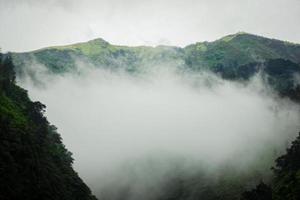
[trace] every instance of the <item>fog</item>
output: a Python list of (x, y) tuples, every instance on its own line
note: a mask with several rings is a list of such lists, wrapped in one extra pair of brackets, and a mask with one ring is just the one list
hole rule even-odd
[(30, 97), (34, 100), (39, 100), (47, 106), (46, 115), (49, 121), (57, 127), (62, 136), (64, 144), (72, 152), (75, 159), (74, 166), (80, 175), (98, 196), (109, 194), (111, 199), (117, 198), (118, 191), (125, 187), (129, 192), (130, 199), (148, 199), (154, 199), (156, 195), (160, 193), (164, 184), (171, 180), (175, 172), (191, 176), (199, 171), (209, 174), (218, 174), (222, 166), (226, 165), (236, 173), (246, 173), (254, 169), (263, 173), (267, 173), (272, 164), (272, 160), (282, 153), (289, 142), (295, 138), (299, 129), (299, 106), (286, 99), (281, 99), (266, 85), (259, 74), (246, 83), (241, 83), (224, 80), (217, 76), (209, 73), (195, 73), (179, 71), (170, 67), (156, 66), (146, 72), (133, 74), (119, 70), (113, 71), (80, 63), (78, 67), (78, 73), (68, 73), (61, 75), (52, 75), (42, 66), (38, 64), (32, 66), (36, 71), (38, 80), (32, 81), (28, 75), (18, 76), (18, 84), (28, 89)]

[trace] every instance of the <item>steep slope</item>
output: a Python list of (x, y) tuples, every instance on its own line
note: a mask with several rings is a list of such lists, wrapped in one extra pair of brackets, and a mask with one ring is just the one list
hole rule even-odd
[(56, 128), (47, 121), (43, 114), (45, 106), (39, 102), (33, 102), (27, 97), (27, 92), (15, 84), (15, 76), (12, 63), (9, 55), (4, 55), (0, 54), (0, 200), (7, 200), (19, 199), (30, 200), (52, 199), (71, 200), (90, 200), (95, 199), (91, 194), (89, 189), (78, 176), (76, 172), (72, 169), (72, 164), (73, 160), (70, 153), (63, 145), (60, 135), (56, 132)]

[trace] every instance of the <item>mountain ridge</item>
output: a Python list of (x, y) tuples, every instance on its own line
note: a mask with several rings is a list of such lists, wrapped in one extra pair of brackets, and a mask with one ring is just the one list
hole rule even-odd
[[(20, 77), (22, 70), (26, 72), (28, 66), (33, 66), (32, 72), (36, 73), (34, 62), (37, 62), (45, 66), (51, 73), (58, 74), (73, 72), (76, 63), (74, 57), (92, 62), (96, 67), (123, 68), (129, 72), (136, 71), (148, 64), (151, 66), (156, 65), (168, 64), (182, 66), (188, 69), (192, 69), (193, 73), (207, 69), (227, 79), (233, 80), (248, 79), (259, 71), (265, 72), (267, 82), (283, 95), (291, 98), (300, 99), (300, 87), (294, 87), (293, 77), (294, 73), (300, 73), (300, 66), (297, 61), (298, 57), (298, 46), (287, 44), (283, 41), (279, 41), (258, 36), (250, 35), (246, 33), (240, 33), (233, 36), (227, 36), (213, 42), (205, 42), (197, 44), (193, 44), (186, 48), (164, 46), (154, 47), (141, 46), (137, 47), (133, 47), (112, 45), (101, 39), (98, 39), (83, 43), (79, 43), (80, 47), (71, 45), (66, 49), (62, 48), (48, 48), (33, 52), (17, 53), (13, 54), (16, 69)], [(181, 199), (186, 193), (186, 188), (179, 179), (178, 186), (174, 183), (174, 194), (170, 192), (171, 198), (163, 198), (166, 199)], [(94, 199), (88, 188), (79, 179), (75, 179), (81, 184), (73, 190), (79, 193), (83, 187), (82, 195), (87, 199)], [(208, 194), (214, 193), (212, 198), (208, 195), (207, 199), (218, 199), (220, 195), (225, 194), (232, 185), (226, 183), (223, 191), (216, 191), (216, 196), (214, 191), (207, 191)], [(60, 153), (50, 151), (55, 157), (66, 159), (69, 167), (70, 164), (70, 156), (66, 152)], [(18, 109), (12, 117), (20, 125), (26, 123), (23, 119), (19, 120)], [(298, 167), (292, 175), (292, 182), (298, 175)], [(42, 112), (43, 106), (37, 104), (38, 113)], [(57, 191), (53, 188), (55, 194), (65, 194), (61, 191)], [(3, 117), (10, 116), (10, 112), (4, 112)], [(50, 133), (56, 136), (57, 134), (52, 128)], [(49, 149), (56, 150), (56, 143)], [(72, 176), (77, 177), (72, 170), (69, 172)], [(288, 170), (283, 172), (283, 176), (290, 173)], [(285, 188), (285, 184), (279, 184), (280, 188)], [(284, 48), (285, 45), (295, 49)], [(235, 193), (236, 200), (240, 194)], [(64, 180), (61, 180), (62, 186), (64, 186)], [(288, 53), (292, 50), (293, 56)], [(74, 186), (70, 186), (72, 192)], [(59, 150), (64, 148), (59, 146)], [(6, 107), (10, 108), (9, 103)], [(295, 157), (298, 158), (298, 152)], [(284, 163), (290, 163), (289, 160)], [(279, 194), (285, 197), (285, 194)], [(4, 100), (8, 99), (4, 96)], [(8, 97), (14, 100), (11, 96)]]
[[(45, 48), (34, 51), (21, 53), (12, 53), (13, 61), (16, 67), (17, 74), (21, 74), (33, 66), (39, 64), (45, 67), (48, 72), (56, 74), (78, 72), (78, 59), (83, 63), (87, 63), (97, 68), (116, 69), (120, 69), (132, 73), (138, 73), (146, 71), (156, 66), (163, 67), (170, 67), (197, 73), (204, 70), (216, 73), (226, 79), (237, 80), (248, 79), (259, 71), (264, 70), (263, 65), (267, 65), (268, 70), (265, 74), (272, 73), (272, 83), (277, 83), (273, 87), (280, 92), (293, 91), (291, 96), (300, 96), (295, 93), (295, 84), (294, 77), (286, 68), (293, 64), (284, 61), (289, 61), (299, 66), (299, 67), (293, 67), (294, 73), (300, 73), (300, 45), (279, 40), (242, 32), (225, 36), (212, 42), (200, 42), (189, 45), (183, 48), (174, 46), (160, 45), (155, 47), (147, 46), (129, 46), (115, 45), (111, 44), (100, 38), (85, 42), (68, 45)], [(280, 69), (279, 75), (270, 71), (278, 71), (278, 66)], [(276, 69), (269, 64), (276, 66)]]
[(278, 41), (283, 42), (289, 45), (296, 46), (300, 46), (300, 43), (291, 42), (287, 40), (283, 40), (275, 38), (271, 38), (256, 34), (241, 31), (235, 33), (226, 35), (220, 38), (210, 41), (200, 41), (189, 44), (186, 45), (182, 47), (175, 45), (169, 45), (159, 44), (154, 46), (148, 45), (125, 45), (113, 44), (100, 37), (96, 37), (96, 38), (85, 41), (72, 43), (71, 44), (50, 46), (44, 47), (29, 51), (13, 52), (11, 53), (17, 53), (32, 52), (36, 52), (50, 48), (54, 48), (60, 49), (69, 48), (73, 46), (79, 46), (86, 43), (105, 43), (109, 45), (112, 45), (122, 47), (133, 47), (131, 48), (139, 47), (143, 47), (156, 48), (161, 46), (170, 47), (181, 48), (183, 49), (191, 45), (194, 45), (200, 43), (210, 43), (215, 42), (220, 40), (227, 41), (232, 39), (238, 36), (245, 35), (250, 36), (254, 36), (260, 38)]
[(111, 54), (118, 52), (118, 51), (137, 54), (141, 52), (153, 54), (155, 52), (163, 53), (174, 50), (183, 51), (187, 59), (197, 60), (194, 65), (209, 67), (212, 67), (220, 63), (227, 65), (233, 60), (237, 60), (237, 64), (245, 64), (256, 61), (262, 61), (268, 59), (281, 58), (290, 60), (296, 63), (300, 63), (300, 44), (293, 43), (277, 39), (274, 39), (244, 32), (238, 32), (238, 33), (227, 35), (211, 42), (206, 41), (193, 43), (183, 47), (165, 45), (149, 46), (143, 45), (137, 46), (115, 45), (108, 42), (101, 38), (96, 38), (86, 42), (82, 42), (66, 45), (52, 46), (39, 49), (32, 51), (17, 53), (13, 54), (38, 54), (45, 51), (67, 51), (71, 53), (80, 54), (89, 57), (102, 56), (102, 54)]

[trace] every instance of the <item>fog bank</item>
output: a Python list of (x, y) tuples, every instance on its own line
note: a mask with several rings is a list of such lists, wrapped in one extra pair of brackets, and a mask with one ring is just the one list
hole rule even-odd
[[(258, 75), (247, 83), (240, 83), (227, 81), (208, 73), (197, 73), (179, 72), (173, 69), (162, 66), (157, 66), (145, 73), (135, 75), (120, 71), (112, 71), (80, 65), (80, 74), (49, 75), (41, 66), (32, 66), (41, 68), (38, 72), (39, 81), (33, 81), (28, 77), (19, 77), (18, 83), (29, 90), (29, 94), (32, 99), (40, 101), (47, 106), (46, 115), (49, 121), (57, 126), (67, 147), (74, 155), (75, 160), (74, 167), (97, 195), (107, 192), (113, 194), (110, 190), (127, 187), (131, 199), (137, 199), (143, 197), (147, 194), (148, 199), (154, 199), (156, 194), (160, 192), (164, 183), (171, 179), (174, 172), (191, 176), (201, 170), (207, 173), (217, 174), (221, 166), (228, 165), (237, 172), (247, 171), (251, 169), (266, 171), (270, 168), (270, 162), (284, 150), (289, 141), (293, 140), (299, 130), (299, 107), (286, 99), (279, 99), (263, 82)], [(113, 199), (118, 197), (109, 197)]]

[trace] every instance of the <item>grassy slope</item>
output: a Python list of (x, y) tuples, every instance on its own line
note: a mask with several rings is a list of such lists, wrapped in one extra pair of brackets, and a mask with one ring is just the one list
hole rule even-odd
[(239, 66), (255, 62), (263, 62), (270, 59), (282, 59), (289, 60), (295, 63), (300, 63), (300, 45), (262, 37), (245, 33), (237, 33), (237, 34), (226, 36), (218, 40), (211, 42), (204, 42), (193, 44), (183, 48), (168, 46), (159, 46), (155, 47), (141, 46), (133, 47), (112, 45), (102, 39), (97, 39), (82, 43), (64, 46), (59, 46), (46, 48), (31, 52), (14, 54), (14, 62), (19, 66), (31, 60), (46, 65), (52, 71), (56, 73), (71, 70), (76, 66), (73, 58), (82, 59), (98, 66), (114, 68), (122, 68), (133, 71), (137, 70), (146, 65), (161, 64), (172, 64), (178, 66), (187, 65), (185, 66), (194, 69), (208, 69), (213, 70), (221, 68), (224, 70), (231, 70)]
[(278, 40), (266, 38), (258, 36), (245, 33), (240, 33), (232, 35), (226, 36), (220, 39), (213, 42), (195, 43), (197, 44), (190, 45), (185, 48), (187, 55), (186, 59), (189, 65), (196, 68), (206, 67), (207, 68), (215, 67), (219, 65), (222, 65), (226, 67), (235, 67), (239, 65), (243, 65), (254, 62), (262, 62), (271, 59), (276, 59), (280, 58), (283, 59), (290, 60), (296, 63), (300, 63), (300, 45), (286, 42)]
[[(86, 42), (71, 45), (51, 47), (25, 53), (19, 53), (13, 54), (14, 61), (17, 73), (21, 74), (27, 69), (32, 75), (36, 74), (36, 69), (28, 69), (28, 66), (36, 66), (40, 64), (46, 66), (50, 73), (58, 74), (73, 71), (77, 71), (77, 64), (84, 63), (88, 63), (97, 67), (113, 69), (122, 69), (129, 72), (140, 72), (156, 66), (166, 66), (195, 71), (208, 70), (218, 73), (224, 78), (232, 80), (240, 80), (247, 79), (259, 71), (264, 71), (267, 76), (271, 76), (271, 78), (266, 77), (266, 81), (270, 81), (272, 87), (281, 94), (300, 101), (299, 88), (294, 88), (294, 74), (287, 70), (292, 65), (299, 67), (292, 67), (294, 73), (300, 73), (300, 45), (287, 42), (244, 33), (238, 33), (233, 35), (229, 35), (212, 42), (204, 42), (193, 44), (183, 48), (168, 46), (159, 46), (155, 47), (143, 46), (132, 47), (112, 45), (102, 39), (97, 39)], [(272, 70), (277, 71), (279, 67), (280, 74), (273, 73)], [(265, 70), (265, 65), (267, 65), (268, 70)], [(269, 65), (275, 62), (275, 65)]]

